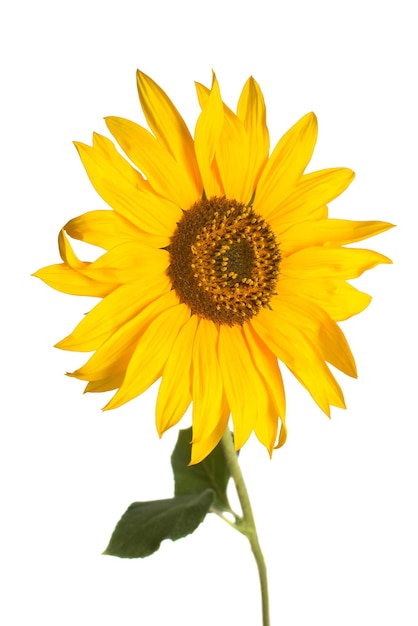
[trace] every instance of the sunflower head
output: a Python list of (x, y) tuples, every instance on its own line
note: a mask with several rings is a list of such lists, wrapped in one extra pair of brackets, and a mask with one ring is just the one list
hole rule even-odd
[(189, 306), (191, 313), (210, 320), (218, 324), (241, 325), (257, 314), (261, 307), (266, 306), (275, 292), (279, 270), (280, 250), (274, 233), (262, 217), (254, 213), (252, 207), (226, 198), (214, 198), (200, 200), (183, 214), (169, 245), (170, 261), (168, 272), (171, 282), (181, 301)]
[[(100, 301), (57, 347), (93, 353), (84, 365), (70, 375), (87, 382), (86, 392), (116, 391), (105, 409), (115, 408), (141, 394), (157, 380), (161, 378), (156, 407), (156, 424), (159, 435), (177, 423), (192, 403), (192, 463), (199, 462), (216, 446), (232, 417), (236, 449), (240, 449), (253, 431), (270, 453), (286, 440), (285, 397), (279, 362), (285, 364), (328, 416), (331, 406), (345, 407), (343, 394), (329, 366), (356, 377), (355, 362), (338, 322), (362, 311), (371, 299), (346, 281), (381, 263), (391, 263), (387, 257), (367, 249), (345, 247), (392, 227), (387, 222), (329, 219), (327, 204), (345, 190), (355, 174), (345, 167), (305, 173), (316, 142), (317, 120), (310, 112), (289, 129), (271, 152), (262, 92), (253, 77), (245, 83), (235, 113), (223, 103), (215, 75), (210, 89), (197, 83), (197, 93), (201, 109), (193, 138), (181, 116), (164, 91), (145, 74), (137, 72), (139, 99), (150, 130), (123, 118), (107, 117), (106, 124), (129, 161), (124, 158), (109, 139), (95, 133), (92, 146), (75, 143), (92, 184), (109, 208), (88, 212), (67, 222), (59, 236), (61, 263), (41, 269), (35, 274), (55, 289), (74, 295), (96, 296)], [(75, 255), (69, 237), (101, 247), (104, 251), (94, 262), (84, 262)]]

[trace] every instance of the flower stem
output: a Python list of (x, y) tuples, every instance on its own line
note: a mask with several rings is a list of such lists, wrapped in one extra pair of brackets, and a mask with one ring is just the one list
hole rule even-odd
[(230, 473), (234, 481), (241, 506), (243, 515), (242, 522), (234, 527), (246, 535), (250, 543), (256, 562), (259, 576), (262, 600), (262, 604), (263, 626), (270, 626), (268, 587), (267, 572), (264, 557), (259, 543), (253, 514), (247, 490), (238, 460), (237, 454), (235, 450), (231, 433), (228, 428), (225, 432), (222, 439), (222, 446), (227, 465)]

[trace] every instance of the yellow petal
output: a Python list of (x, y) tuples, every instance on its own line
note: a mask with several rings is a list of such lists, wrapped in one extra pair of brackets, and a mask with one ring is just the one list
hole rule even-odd
[(229, 109), (224, 106), (223, 124), (215, 150), (215, 156), (224, 192), (227, 198), (232, 198), (245, 204), (249, 203), (254, 191), (254, 177), (253, 173), (249, 174), (250, 149), (249, 138), (245, 130), (243, 122)]
[(73, 250), (70, 243), (63, 230), (61, 230), (58, 239), (60, 255), (64, 262), (63, 264), (56, 264), (38, 270), (34, 275), (56, 290), (74, 295), (79, 295), (103, 297), (113, 290), (117, 286), (117, 282), (108, 277), (98, 276), (87, 276), (91, 263), (83, 262), (78, 259)]
[(222, 129), (224, 120), (224, 112), (218, 83), (214, 75), (212, 89), (205, 105), (197, 121), (195, 131), (195, 148), (197, 160), (202, 178), (205, 193), (208, 198), (215, 196), (223, 196), (224, 192), (215, 163), (215, 151), (218, 144)]
[(197, 440), (193, 438), (190, 465), (199, 463), (211, 453), (221, 439), (228, 426), (230, 410), (225, 398), (223, 397), (222, 405), (218, 412), (218, 420), (214, 429), (206, 438)]
[(231, 410), (234, 427), (234, 437), (236, 449), (240, 449), (247, 440), (253, 429), (258, 409), (257, 404), (257, 398), (262, 396), (262, 392), (257, 389), (262, 383), (256, 371), (240, 328), (236, 326), (232, 327), (221, 325), (219, 333), (218, 356), (226, 397)]
[(163, 370), (161, 383), (159, 389), (156, 407), (156, 427), (160, 437), (167, 430), (176, 424), (183, 416), (192, 400), (191, 391), (191, 367), (193, 346), (198, 320), (197, 315), (192, 315), (180, 330), (176, 338)]
[(81, 160), (92, 183), (99, 195), (117, 212), (142, 230), (149, 233), (155, 237), (159, 236), (159, 241), (162, 246), (167, 245), (176, 225), (182, 214), (180, 208), (173, 202), (155, 195), (152, 190), (136, 184), (117, 169), (100, 148), (100, 144), (96, 142), (93, 148), (81, 143), (76, 144)]
[(94, 153), (94, 158), (98, 159), (102, 162), (107, 164), (117, 174), (119, 178), (124, 180), (128, 184), (137, 189), (150, 190), (151, 186), (147, 180), (120, 154), (111, 140), (104, 136), (98, 133), (93, 133), (93, 146), (91, 147), (79, 142), (74, 142), (77, 149), (81, 146), (88, 148)]
[(61, 349), (87, 352), (96, 350), (125, 324), (153, 301), (170, 290), (170, 282), (166, 274), (150, 275), (145, 276), (139, 281), (120, 286), (95, 306), (82, 320), (70, 335), (56, 344), (56, 347)]
[(266, 217), (276, 210), (292, 190), (305, 169), (311, 158), (317, 137), (317, 121), (314, 113), (309, 113), (299, 120), (282, 138), (278, 143), (266, 164), (258, 183), (254, 204), (254, 210)]
[(98, 381), (92, 381), (87, 384), (84, 391), (86, 393), (94, 393), (110, 391), (118, 388), (122, 384), (124, 376), (124, 371), (123, 373), (117, 374)]
[(202, 195), (202, 183), (196, 159), (193, 140), (183, 119), (176, 108), (163, 90), (149, 77), (138, 70), (137, 75), (138, 92), (144, 114), (151, 129), (157, 138), (187, 173), (191, 183), (195, 189), (196, 199)]
[(266, 123), (266, 108), (262, 92), (256, 81), (251, 77), (246, 81), (238, 102), (237, 113), (238, 118), (242, 121), (249, 140), (249, 152), (250, 156), (249, 167), (247, 176), (251, 183), (251, 192), (255, 190), (262, 169), (267, 161), (269, 150), (269, 135)]
[[(302, 221), (303, 223), (307, 222), (312, 223), (318, 220), (326, 220), (328, 217), (328, 209), (327, 205), (321, 205), (310, 212), (308, 218), (302, 216), (298, 221), (292, 213), (281, 214), (273, 216), (271, 214), (268, 220), (269, 225), (275, 233), (278, 241), (282, 243), (282, 237), (288, 230)], [(287, 247), (281, 246), (282, 254), (287, 256)]]
[(66, 264), (74, 270), (82, 272), (89, 267), (90, 263), (80, 261), (74, 252), (70, 243), (63, 229), (59, 232), (58, 241), (60, 255), (65, 264)]
[(136, 316), (117, 330), (90, 358), (83, 366), (70, 375), (85, 381), (96, 381), (125, 372), (138, 342), (150, 324), (162, 313), (178, 305), (178, 298), (172, 290), (151, 303)]
[(118, 391), (104, 408), (107, 410), (116, 408), (138, 396), (150, 386), (160, 377), (175, 340), (180, 330), (190, 317), (190, 309), (184, 304), (179, 304), (164, 311), (150, 323), (139, 340), (129, 362), (124, 380)]
[(327, 312), (330, 317), (335, 321), (343, 321), (363, 311), (370, 303), (371, 297), (367, 294), (358, 290), (344, 280), (336, 279), (306, 279), (288, 278), (282, 275), (280, 278), (280, 295), (292, 295), (296, 294), (315, 303)]
[(286, 295), (282, 294), (273, 298), (270, 303), (273, 312), (282, 320), (286, 320), (287, 325), (298, 327), (316, 348), (319, 354), (323, 359), (351, 377), (357, 377), (357, 373), (354, 359), (344, 334), (338, 326), (321, 307), (308, 300), (301, 298), (299, 294)]
[(354, 177), (354, 172), (347, 168), (334, 168), (311, 173), (303, 176), (288, 197), (282, 200), (281, 205), (276, 207), (269, 217), (269, 223), (273, 230), (280, 233), (283, 229), (283, 224), (296, 223), (308, 219), (312, 219), (311, 215), (316, 215), (316, 211), (334, 199), (344, 191), (352, 181)]
[(312, 344), (306, 335), (299, 329), (275, 312), (264, 309), (251, 322), (253, 327), (273, 353), (284, 363), (299, 381), (308, 391), (321, 409), (330, 417), (330, 405), (345, 408), (344, 398), (341, 390), (337, 382), (319, 354), (316, 346)]
[(69, 267), (63, 263), (47, 266), (37, 271), (32, 275), (39, 278), (49, 286), (58, 291), (73, 295), (97, 297), (104, 297), (118, 286), (117, 283), (107, 283), (94, 280)]
[(158, 141), (149, 131), (129, 120), (117, 117), (107, 117), (105, 121), (110, 131), (129, 158), (145, 175), (155, 192), (184, 209), (188, 208), (201, 197), (196, 194), (196, 190), (184, 169)]
[[(222, 106), (223, 114), (221, 129), (214, 142), (214, 151), (216, 166), (212, 165), (212, 169), (216, 174), (216, 181), (219, 175), (224, 195), (228, 198), (233, 198), (239, 202), (248, 203), (252, 197), (255, 185), (253, 166), (250, 162), (254, 155), (250, 155), (250, 141), (243, 122), (233, 111), (222, 102), (216, 77), (214, 77), (214, 83), (211, 91), (196, 82), (196, 86), (199, 100), (203, 109), (207, 109), (210, 98), (215, 96), (212, 93), (215, 87), (218, 107)], [(206, 196), (219, 195), (210, 193), (205, 185)]]
[(287, 277), (292, 278), (319, 280), (320, 279), (350, 279), (359, 277), (363, 272), (380, 264), (390, 264), (391, 260), (379, 253), (365, 249), (352, 248), (312, 247), (298, 251), (282, 260), (281, 265), (281, 273)]
[(195, 338), (193, 349), (193, 409), (192, 413), (193, 433), (193, 442), (206, 439), (211, 432), (215, 430), (223, 397), (223, 383), (216, 351), (219, 333), (217, 326), (211, 320), (200, 319)]
[(169, 263), (169, 256), (168, 251), (151, 248), (138, 242), (126, 242), (115, 247), (105, 253), (83, 270), (85, 275), (97, 280), (110, 281), (120, 284), (136, 281), (148, 275), (152, 275), (156, 276), (165, 273)]
[(287, 439), (287, 428), (284, 422), (283, 423), (282, 421), (280, 430), (279, 439), (276, 445), (275, 444), (275, 449), (279, 448), (283, 446)]
[(195, 81), (196, 94), (197, 94), (199, 104), (201, 109), (202, 109), (206, 106), (210, 93), (210, 89), (200, 83)]
[[(64, 229), (70, 237), (101, 247), (107, 250), (121, 243), (129, 241), (135, 241), (139, 238), (144, 237), (144, 233), (138, 229), (130, 222), (114, 211), (110, 210), (98, 210), (86, 213), (70, 220), (64, 227)], [(153, 241), (154, 247), (159, 247), (154, 240)]]
[(280, 246), (281, 251), (287, 255), (300, 249), (315, 246), (325, 245), (330, 243), (340, 245), (359, 241), (377, 234), (394, 227), (389, 223), (377, 221), (355, 221), (335, 219), (321, 219), (316, 221), (308, 220), (295, 224), (284, 232), (279, 234)]
[(254, 431), (257, 437), (266, 447), (271, 455), (276, 442), (278, 427), (278, 420), (280, 417), (282, 424), (282, 430), (286, 428), (285, 423), (285, 393), (282, 379), (277, 359), (257, 334), (249, 323), (243, 325), (243, 331), (249, 351), (255, 366), (259, 373), (263, 381), (262, 389), (264, 389), (267, 400), (267, 406), (261, 411), (262, 401), (258, 401), (258, 412), (254, 427)]

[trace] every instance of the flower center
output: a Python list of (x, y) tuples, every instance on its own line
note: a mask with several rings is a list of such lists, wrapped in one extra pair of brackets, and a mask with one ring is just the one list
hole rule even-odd
[(215, 197), (199, 201), (183, 214), (169, 245), (170, 261), (168, 273), (174, 288), (181, 301), (189, 306), (192, 313), (211, 320), (216, 323), (229, 325), (242, 324), (256, 315), (262, 306), (267, 306), (275, 290), (279, 272), (280, 254), (274, 233), (262, 217), (256, 214), (251, 207), (225, 198)]

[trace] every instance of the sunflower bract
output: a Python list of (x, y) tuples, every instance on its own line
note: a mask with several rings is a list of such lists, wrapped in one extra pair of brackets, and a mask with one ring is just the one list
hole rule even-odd
[[(253, 432), (270, 453), (286, 441), (285, 394), (278, 360), (285, 364), (328, 416), (331, 406), (345, 408), (343, 393), (328, 365), (354, 377), (357, 369), (347, 342), (337, 323), (364, 310), (371, 298), (346, 282), (381, 263), (391, 263), (387, 257), (367, 249), (343, 247), (391, 228), (387, 222), (329, 219), (327, 204), (343, 192), (355, 176), (351, 170), (339, 167), (305, 174), (318, 135), (315, 115), (309, 112), (286, 133), (271, 152), (263, 94), (253, 77), (244, 84), (235, 115), (223, 102), (215, 75), (210, 89), (196, 84), (201, 109), (193, 138), (178, 111), (163, 90), (145, 74), (137, 72), (139, 97), (150, 131), (130, 121), (115, 117), (105, 119), (109, 130), (134, 167), (117, 150), (108, 138), (94, 133), (93, 146), (75, 143), (91, 183), (110, 208), (86, 213), (69, 221), (58, 236), (62, 263), (41, 269), (35, 274), (53, 288), (69, 294), (93, 296), (102, 299), (57, 346), (66, 350), (94, 352), (84, 365), (70, 375), (87, 382), (86, 392), (116, 391), (105, 408), (110, 410), (132, 400), (161, 378), (156, 408), (156, 424), (159, 435), (179, 422), (192, 402), (192, 463), (200, 462), (216, 446), (232, 418), (236, 449), (241, 448)], [(105, 251), (94, 263), (78, 260), (69, 238), (100, 246)]]

